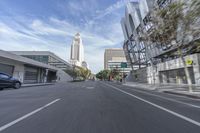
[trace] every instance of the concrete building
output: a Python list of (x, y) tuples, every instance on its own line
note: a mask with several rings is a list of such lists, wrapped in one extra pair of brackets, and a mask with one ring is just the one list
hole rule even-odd
[(71, 64), (78, 66), (82, 66), (82, 62), (84, 61), (84, 49), (81, 36), (80, 37), (80, 33), (77, 33), (74, 38), (71, 45), (70, 61)]
[(54, 82), (58, 80), (61, 81), (66, 81), (72, 79), (65, 72), (60, 69), (53, 66), (36, 61), (19, 55), (13, 54), (13, 53), (1, 50), (0, 51), (0, 72), (2, 72), (10, 75), (17, 79), (19, 79), (22, 83), (26, 84), (33, 83), (39, 83)]
[(125, 55), (123, 49), (117, 48), (112, 48), (110, 49), (105, 49), (104, 58), (104, 69), (106, 69), (111, 70), (116, 69), (122, 72), (123, 70), (128, 73), (131, 69), (129, 64), (128, 67), (123, 69), (122, 67), (121, 69), (121, 64), (122, 62), (127, 63)]
[(68, 69), (72, 67), (71, 64), (62, 59), (53, 53), (49, 51), (10, 51), (13, 53), (17, 55), (20, 55), (24, 57), (28, 58), (44, 63), (55, 67), (60, 69), (64, 70)]
[[(132, 81), (143, 82), (151, 84), (157, 83), (168, 83), (185, 84), (187, 83), (186, 76), (184, 70), (183, 62), (178, 57), (176, 52), (179, 47), (178, 45), (172, 45), (172, 42), (169, 42), (164, 45), (156, 41), (152, 42), (143, 40), (140, 39), (142, 35), (141, 33), (144, 33), (148, 35), (152, 33), (154, 26), (151, 20), (151, 13), (154, 9), (154, 5), (160, 9), (165, 8), (171, 3), (176, 1), (168, 0), (141, 0), (136, 2), (129, 2), (126, 7), (125, 14), (121, 21), (121, 24), (124, 36), (124, 42), (123, 47), (127, 61), (132, 66), (132, 70), (129, 76)], [(194, 42), (200, 41), (200, 35), (196, 35), (191, 40), (184, 44), (184, 50), (181, 52), (184, 54), (186, 62), (188, 59), (191, 64), (187, 65), (193, 84), (200, 84), (199, 80), (200, 78), (200, 74), (199, 69), (200, 71), (199, 62), (200, 58), (199, 54), (200, 52), (197, 48), (197, 43)]]

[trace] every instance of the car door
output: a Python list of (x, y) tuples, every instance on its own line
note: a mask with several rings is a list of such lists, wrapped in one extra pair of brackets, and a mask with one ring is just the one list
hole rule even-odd
[(8, 75), (0, 73), (0, 88), (9, 87), (11, 85), (10, 78)]

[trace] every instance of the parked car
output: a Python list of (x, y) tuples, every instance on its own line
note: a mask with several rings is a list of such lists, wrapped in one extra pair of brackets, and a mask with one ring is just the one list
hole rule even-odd
[(17, 79), (16, 79), (11, 76), (4, 73), (0, 73), (0, 90), (3, 90), (5, 88), (10, 88), (19, 89), (21, 86), (21, 82)]

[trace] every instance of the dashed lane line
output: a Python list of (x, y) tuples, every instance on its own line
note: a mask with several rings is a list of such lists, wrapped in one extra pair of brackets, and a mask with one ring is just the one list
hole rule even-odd
[(10, 127), (23, 120), (37, 113), (42, 110), (55, 103), (59, 101), (61, 99), (57, 99), (53, 101), (35, 110), (17, 119), (5, 125), (0, 127), (0, 132)]

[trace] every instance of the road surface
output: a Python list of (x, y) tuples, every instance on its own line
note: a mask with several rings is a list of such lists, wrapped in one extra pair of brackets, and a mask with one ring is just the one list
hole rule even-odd
[(97, 81), (86, 81), (88, 82), (64, 83), (60, 83), (55, 85), (35, 87), (23, 88), (16, 90), (8, 90), (0, 91), (0, 133), (200, 133), (200, 100), (199, 100), (167, 94), (128, 87), (113, 83)]

